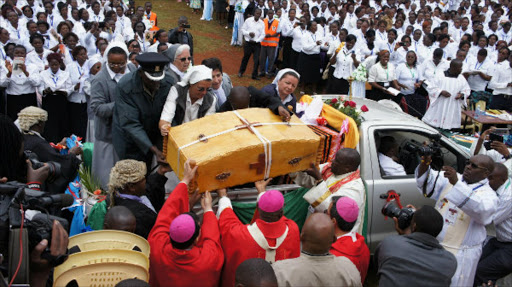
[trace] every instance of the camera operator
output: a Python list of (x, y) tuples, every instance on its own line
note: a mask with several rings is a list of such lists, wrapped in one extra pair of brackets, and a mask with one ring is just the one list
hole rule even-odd
[[(45, 181), (48, 176), (49, 168), (45, 166), (35, 170), (33, 169), (30, 161), (25, 159), (23, 152), (23, 137), (19, 130), (7, 116), (0, 115), (0, 153), (3, 157), (0, 161), (0, 185), (10, 181), (16, 181), (27, 184), (31, 189), (40, 189), (40, 183)], [(61, 224), (57, 221), (53, 221), (50, 247), (48, 240), (44, 239), (37, 243), (30, 254), (30, 286), (45, 286), (49, 276), (53, 267), (64, 261), (50, 261), (41, 257), (44, 251), (48, 249), (51, 259), (66, 258), (68, 239), (68, 234)], [(8, 242), (9, 234), (8, 223), (9, 218), (7, 214), (2, 214), (0, 217), (0, 243), (0, 258), (4, 258), (3, 262), (0, 261), (2, 268), (2, 277), (8, 263), (8, 244), (2, 244)], [(2, 201), (10, 199), (5, 195), (0, 193), (0, 197)], [(15, 270), (10, 270), (12, 275)]]
[(190, 54), (192, 58), (193, 56), (193, 37), (191, 33), (186, 30), (186, 29), (190, 28), (187, 17), (183, 16), (180, 16), (178, 20), (178, 26), (175, 28), (169, 31), (168, 36), (168, 42), (172, 44), (186, 44), (190, 46)]
[[(67, 184), (75, 179), (81, 162), (76, 156), (82, 153), (81, 147), (74, 147), (69, 150), (68, 154), (61, 154), (55, 149), (41, 136), (48, 118), (48, 114), (45, 110), (32, 106), (22, 109), (18, 115), (18, 119), (20, 128), (23, 132), (24, 142), (24, 150), (34, 152), (40, 162), (55, 162), (60, 164), (60, 172), (62, 175), (63, 179), (59, 181), (49, 189), (45, 190), (54, 193), (61, 193), (65, 191)], [(65, 139), (63, 139), (60, 144), (65, 145)], [(55, 176), (59, 176), (57, 173)]]
[(482, 252), (482, 244), (486, 237), (485, 225), (491, 223), (493, 214), (497, 211), (498, 199), (496, 194), (489, 185), (487, 178), (494, 170), (494, 161), (487, 155), (476, 155), (467, 160), (463, 174), (458, 174), (455, 169), (449, 166), (443, 166), (440, 171), (433, 170), (430, 166), (432, 159), (431, 155), (425, 154), (416, 171), (416, 179), (419, 190), (426, 196), (436, 200), (435, 207), (443, 217), (443, 229), (437, 238), (443, 247), (455, 255), (458, 264), (456, 272), (452, 280), (451, 286), (472, 286), (477, 264)]
[(479, 138), (476, 144), (472, 146), (472, 150), (474, 155), (479, 154), (487, 155), (492, 158), (495, 162), (499, 163), (503, 163), (508, 160), (512, 158), (512, 149), (510, 148), (510, 144), (501, 142), (499, 141), (490, 139), (490, 146), (483, 143), (496, 129), (495, 127), (491, 127), (483, 132)]
[(474, 286), (480, 286), (485, 282), (492, 281), (493, 287), (496, 281), (512, 272), (512, 214), (511, 210), (512, 204), (512, 181), (509, 176), (509, 172), (505, 165), (496, 162), (494, 170), (488, 178), (489, 184), (496, 192), (499, 198), (499, 203), (497, 211), (494, 215), (493, 220), (496, 231), (496, 237), (492, 237), (485, 245), (483, 249), (476, 273), (475, 282)]
[(384, 239), (377, 248), (375, 252), (375, 256), (378, 268), (377, 274), (379, 278), (379, 286), (402, 286), (406, 285), (415, 286), (448, 286), (456, 269), (457, 261), (453, 255), (442, 247), (436, 238), (443, 228), (443, 217), (432, 207), (428, 206), (424, 206), (417, 210), (412, 217), (410, 226), (403, 230), (398, 227), (398, 222), (395, 217), (395, 227), (400, 235), (390, 236)]

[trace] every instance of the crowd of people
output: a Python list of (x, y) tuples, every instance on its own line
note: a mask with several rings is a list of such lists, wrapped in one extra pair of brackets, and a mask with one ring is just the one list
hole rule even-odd
[[(70, 133), (94, 143), (91, 172), (108, 196), (92, 208), (86, 220), (91, 229), (117, 229), (134, 233), (147, 239), (150, 245), (150, 286), (285, 286), (364, 285), (370, 263), (370, 251), (363, 237), (367, 195), (359, 170), (362, 158), (355, 149), (341, 148), (332, 161), (289, 176), (308, 191), (303, 198), (311, 204), (309, 217), (301, 228), (284, 214), (285, 198), (279, 190), (266, 190), (270, 178), (253, 183), (259, 193), (253, 222), (244, 225), (236, 215), (227, 190), (217, 190), (218, 206), (214, 206), (210, 191), (199, 195), (188, 192), (197, 168), (191, 159), (185, 163), (184, 177), (166, 199), (165, 185), (172, 171), (163, 152), (163, 140), (171, 128), (215, 113), (254, 107), (267, 108), (287, 122), (297, 111), (297, 102), (306, 88), (316, 93), (322, 87), (331, 94), (348, 94), (354, 73), (361, 72), (364, 78), (355, 78), (371, 87), (366, 96), (373, 100), (392, 99), (404, 110), (434, 127), (451, 130), (461, 127), (461, 111), (474, 99), (487, 101), (492, 109), (512, 110), (512, 35), (511, 27), (512, 1), (451, 0), (447, 3), (432, 0), (344, 1), (219, 1), (214, 4), (219, 22), (225, 16), (234, 33), (230, 44), (243, 46), (244, 55), (237, 75), (242, 78), (253, 56), (252, 79), (273, 78), (273, 82), (261, 88), (234, 86), (228, 74), (224, 73), (221, 58), (208, 58), (199, 63), (194, 60), (194, 43), (187, 17), (181, 16), (176, 27), (168, 31), (158, 27), (157, 16), (149, 2), (137, 7), (134, 1), (92, 1), (8, 0), (1, 6), (0, 29), (0, 84), (3, 88), (0, 106), (1, 155), (0, 183), (17, 180), (34, 189), (48, 189), (49, 164), (35, 169), (22, 151), (34, 152), (42, 162), (60, 162), (64, 187), (53, 181), (52, 190), (62, 193), (79, 172), (81, 148), (75, 146), (63, 155), (49, 143), (64, 145)], [(419, 192), (430, 189), (436, 207), (417, 207), (409, 227), (402, 229), (395, 220), (398, 236), (386, 238), (375, 252), (379, 285), (411, 285), (468, 286), (492, 283), (511, 272), (512, 244), (510, 206), (512, 190), (508, 168), (501, 163), (511, 163), (511, 151), (505, 143), (493, 142), (491, 151), (482, 149), (481, 140), (461, 175), (449, 166), (438, 172), (430, 168), (431, 158), (425, 155), (416, 171)], [(32, 252), (32, 261), (42, 266), (31, 278), (33, 286), (44, 285), (56, 261), (38, 258), (49, 242), (43, 240)], [(394, 160), (397, 144), (391, 139), (382, 140), (378, 155), (384, 169), (394, 176), (405, 172)], [(67, 255), (67, 232), (55, 222), (53, 231), (60, 240), (51, 241), (52, 257)], [(483, 246), (486, 236), (485, 225), (495, 224), (498, 235)], [(212, 1), (204, 0), (203, 20), (212, 20)], [(202, 6), (198, 0), (188, 2), (196, 14)], [(193, 212), (193, 206), (200, 201), (202, 216)], [(57, 211), (55, 215), (73, 219), (73, 214)]]

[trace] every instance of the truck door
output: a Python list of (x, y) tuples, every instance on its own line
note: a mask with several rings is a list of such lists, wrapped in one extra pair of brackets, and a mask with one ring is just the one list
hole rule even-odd
[[(372, 253), (383, 238), (397, 234), (394, 228), (394, 221), (390, 218), (386, 219), (381, 211), (386, 202), (388, 191), (393, 190), (400, 195), (400, 200), (403, 206), (411, 204), (418, 208), (424, 205), (434, 205), (435, 201), (429, 198), (424, 197), (417, 186), (414, 174), (415, 169), (421, 161), (416, 148), (422, 146), (424, 142), (429, 142), (433, 131), (419, 127), (395, 127), (378, 126), (370, 127), (367, 136), (363, 143), (367, 145), (364, 151), (369, 153), (370, 161), (363, 164), (371, 164), (372, 179), (367, 176), (363, 177), (368, 185), (368, 217), (369, 221), (368, 228), (370, 247)], [(467, 155), (455, 147), (453, 142), (442, 139), (442, 153), (445, 165), (451, 165), (460, 172)], [(398, 157), (397, 164), (401, 164), (404, 169), (403, 175), (398, 175), (395, 169), (389, 167), (391, 157), (382, 157), (379, 161), (379, 148), (381, 141), (389, 143), (389, 137), (393, 138), (397, 146), (395, 161)], [(384, 143), (380, 150), (386, 145)], [(391, 173), (396, 175), (388, 175)]]

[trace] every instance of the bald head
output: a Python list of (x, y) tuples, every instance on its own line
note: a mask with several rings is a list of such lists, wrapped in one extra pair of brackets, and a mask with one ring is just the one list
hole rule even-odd
[(270, 264), (266, 261), (260, 258), (252, 258), (246, 260), (239, 265), (236, 270), (235, 277), (235, 287), (256, 287), (260, 286), (267, 287), (277, 287), (277, 279), (273, 270)]
[(507, 180), (509, 176), (507, 167), (504, 165), (500, 163), (495, 163), (494, 165), (494, 169), (488, 177), (489, 183), (489, 184), (493, 190), (497, 191)]
[(124, 206), (115, 206), (110, 208), (106, 214), (104, 220), (104, 229), (109, 229), (125, 231), (131, 232), (135, 232), (136, 224), (136, 220), (134, 215), (129, 209)]
[(247, 108), (249, 107), (250, 99), (250, 95), (249, 90), (245, 87), (239, 86), (237, 86), (232, 88), (231, 92), (228, 99), (232, 106), (234, 110)]
[(338, 151), (333, 162), (331, 167), (332, 171), (335, 175), (339, 175), (343, 174), (357, 170), (360, 164), (361, 160), (360, 155), (357, 150), (349, 148), (343, 148)]
[(493, 172), (494, 168), (494, 161), (489, 156), (485, 155), (475, 155), (469, 159), (469, 164), (466, 165), (463, 173), (463, 177), (464, 181), (470, 184), (478, 182), (485, 179)]
[(312, 254), (323, 254), (328, 253), (332, 244), (336, 241), (335, 232), (334, 226), (329, 216), (325, 214), (321, 213), (315, 213), (308, 218), (303, 227), (301, 235), (302, 250)]
[(458, 59), (455, 59), (450, 62), (450, 66), (449, 70), (450, 74), (455, 75), (453, 76), (458, 76), (462, 71), (463, 62), (462, 61)]

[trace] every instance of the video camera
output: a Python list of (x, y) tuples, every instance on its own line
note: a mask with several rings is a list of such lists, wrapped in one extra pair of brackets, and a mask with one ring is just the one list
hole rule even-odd
[(54, 194), (59, 194), (63, 192), (66, 188), (69, 182), (69, 180), (64, 177), (62, 169), (60, 163), (53, 161), (44, 162), (39, 161), (37, 154), (26, 149), (24, 152), (26, 159), (30, 160), (33, 169), (38, 170), (36, 169), (42, 168), (46, 164), (49, 168), (49, 172), (43, 188), (48, 192)]
[[(56, 265), (60, 264), (50, 252), (52, 233), (53, 221), (58, 220), (67, 231), (69, 224), (67, 220), (53, 215), (49, 215), (47, 209), (55, 209), (73, 205), (74, 199), (70, 194), (52, 194), (27, 188), (27, 185), (17, 182), (9, 182), (4, 184), (0, 184), (0, 253), (8, 255), (9, 273), (11, 277), (19, 262), (20, 249), (27, 250), (23, 252), (29, 254), (40, 241), (44, 239), (48, 240), (48, 245), (41, 257)], [(20, 269), (22, 274), (18, 273), (14, 283), (25, 283), (28, 277), (29, 269), (29, 256), (24, 256), (21, 263), (24, 267)], [(30, 212), (30, 219), (25, 217), (29, 217), (27, 212), (21, 212), (21, 210), (25, 211), (30, 210), (35, 212)], [(23, 230), (20, 229), (23, 222)], [(20, 247), (20, 241), (24, 243)]]
[(413, 140), (408, 141), (403, 147), (407, 151), (416, 154), (421, 157), (426, 156), (430, 156), (432, 159), (431, 167), (436, 170), (440, 170), (444, 164), (444, 161), (440, 142), (441, 136), (440, 134), (436, 134), (430, 138), (431, 142), (426, 146)]
[(397, 204), (395, 200), (393, 199), (385, 204), (382, 209), (382, 214), (385, 216), (391, 217), (396, 217), (398, 220), (398, 224), (400, 229), (405, 229), (410, 226), (415, 210), (411, 208), (408, 208), (408, 207), (400, 209)]

